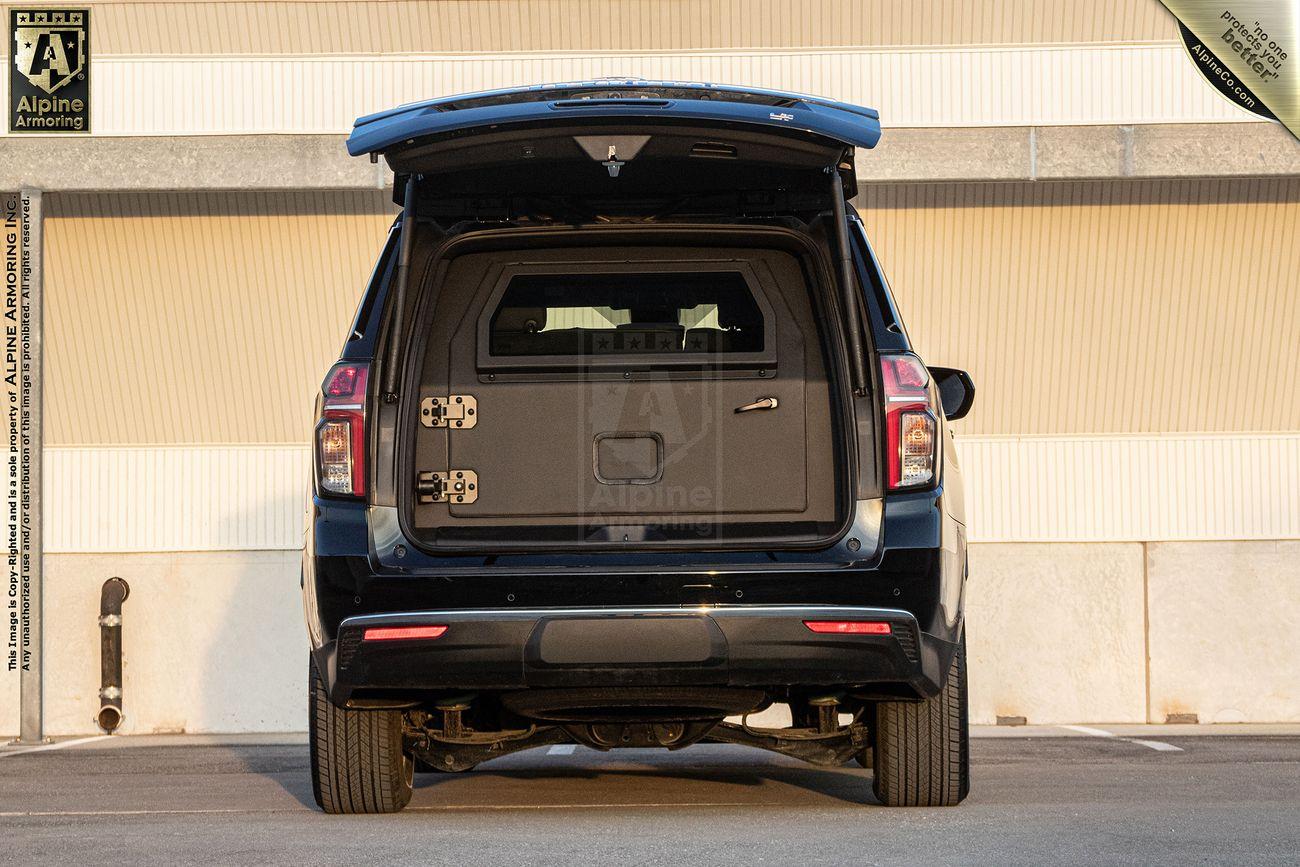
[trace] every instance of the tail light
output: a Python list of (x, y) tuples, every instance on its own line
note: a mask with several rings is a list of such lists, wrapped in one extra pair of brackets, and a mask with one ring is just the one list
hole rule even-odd
[(432, 625), (426, 626), (390, 627), (373, 627), (364, 629), (363, 641), (419, 640), (417, 639), (429, 640), (441, 637), (448, 629), (447, 625)]
[(804, 625), (814, 633), (825, 634), (882, 635), (892, 635), (892, 628), (890, 623), (881, 621), (804, 621)]
[(340, 363), (331, 369), (322, 386), (323, 397), (321, 415), (316, 427), (316, 460), (318, 484), (322, 491), (335, 495), (361, 496), (365, 495), (365, 406), (368, 372), (368, 364)]
[(936, 478), (938, 436), (937, 413), (933, 404), (929, 373), (918, 357), (908, 354), (881, 356), (882, 378), (885, 406), (888, 489), (893, 490), (917, 488), (932, 484)]

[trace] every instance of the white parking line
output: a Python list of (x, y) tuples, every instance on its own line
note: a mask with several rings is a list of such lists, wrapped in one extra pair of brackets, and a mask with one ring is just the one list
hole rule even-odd
[(1111, 732), (1096, 728), (1074, 725), (1061, 725), (1060, 728), (1096, 737), (1108, 738), (1139, 745), (1158, 751), (1169, 752), (1183, 752), (1182, 748), (1164, 742), (1134, 738), (1121, 737)]
[(1060, 728), (1078, 732), (1092, 736), (1101, 737), (1114, 738), (1118, 736), (1113, 733), (1100, 729), (1076, 725), (1061, 725)]
[(1125, 738), (1127, 742), (1138, 744), (1157, 751), (1174, 752), (1182, 752), (1182, 748), (1163, 742), (1132, 738)]
[(552, 745), (547, 751), (547, 755), (570, 755), (574, 753), (576, 746), (577, 745), (571, 744)]
[(55, 750), (86, 743), (107, 739), (111, 735), (99, 735), (63, 741), (9, 751), (0, 752), (0, 758), (38, 752)]

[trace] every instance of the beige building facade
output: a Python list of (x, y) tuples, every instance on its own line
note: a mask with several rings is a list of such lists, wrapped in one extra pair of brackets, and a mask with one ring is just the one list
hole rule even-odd
[[(333, 357), (395, 211), (382, 167), (345, 157), (342, 141), (354, 116), (412, 99), (481, 88), (610, 75), (709, 80), (813, 91), (882, 108), (882, 146), (858, 155), (860, 211), (924, 360), (970, 370), (979, 390), (974, 412), (957, 425), (972, 543), (968, 600), (973, 722), (1022, 717), (1033, 723), (1132, 723), (1194, 713), (1202, 723), (1300, 721), (1300, 302), (1300, 142), (1232, 106), (1197, 76), (1163, 7), (1153, 0), (995, 4), (738, 0), (445, 0), (381, 2), (92, 2), (92, 136), (0, 136), (0, 189), (43, 189), (45, 248), (45, 720), (49, 735), (90, 733), (98, 701), (98, 585), (115, 574), (132, 584), (124, 614), (126, 731), (293, 731), (304, 728), (306, 640), (297, 590), (313, 394)], [(0, 735), (18, 731), (18, 678), (0, 673)]]

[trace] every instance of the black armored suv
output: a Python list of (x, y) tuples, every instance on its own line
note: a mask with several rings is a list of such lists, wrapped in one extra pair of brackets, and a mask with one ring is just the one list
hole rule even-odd
[[(310, 748), (316, 800), (328, 813), (392, 812), (408, 804), (415, 772), (457, 772), (521, 749), (570, 742), (600, 750), (726, 743), (768, 749), (831, 767), (853, 760), (873, 769), (875, 798), (887, 805), (956, 805), (969, 789), (963, 602), (967, 555), (960, 474), (947, 422), (968, 412), (975, 390), (964, 371), (925, 366), (914, 352), (851, 200), (857, 190), (855, 151), (880, 139), (876, 111), (807, 95), (684, 82), (598, 80), (471, 94), (409, 105), (357, 120), (348, 150), (388, 161), (401, 207), (337, 362), (325, 376), (318, 406), (302, 585), (310, 640)], [(764, 727), (753, 717), (773, 704), (789, 705), (790, 726)]]

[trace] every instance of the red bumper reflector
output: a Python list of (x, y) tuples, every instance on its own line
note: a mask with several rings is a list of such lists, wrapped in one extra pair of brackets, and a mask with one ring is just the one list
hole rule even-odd
[(447, 625), (436, 625), (432, 626), (384, 627), (374, 627), (365, 629), (362, 640), (369, 641), (403, 640), (418, 639), (435, 639), (441, 637), (447, 630)]
[(892, 635), (891, 625), (887, 622), (866, 621), (804, 621), (804, 625), (815, 633), (874, 635)]

